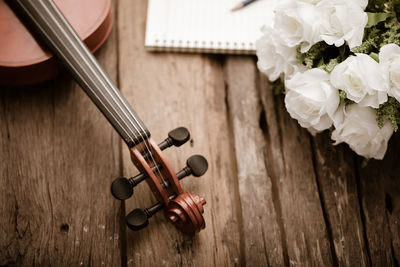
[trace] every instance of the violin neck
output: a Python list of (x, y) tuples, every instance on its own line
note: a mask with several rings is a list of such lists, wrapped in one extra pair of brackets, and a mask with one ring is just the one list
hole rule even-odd
[(51, 0), (8, 0), (7, 2), (34, 31), (39, 34), (41, 38), (49, 48), (60, 60), (69, 71), (77, 82), (108, 120), (126, 143), (130, 147), (140, 143), (149, 137), (150, 133), (99, 64), (95, 58)]

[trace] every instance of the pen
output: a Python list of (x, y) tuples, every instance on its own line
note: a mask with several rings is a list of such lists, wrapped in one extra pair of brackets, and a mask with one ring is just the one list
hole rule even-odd
[(239, 3), (231, 9), (231, 11), (235, 11), (240, 9), (250, 4), (251, 3), (257, 1), (255, 0), (243, 0), (243, 1)]

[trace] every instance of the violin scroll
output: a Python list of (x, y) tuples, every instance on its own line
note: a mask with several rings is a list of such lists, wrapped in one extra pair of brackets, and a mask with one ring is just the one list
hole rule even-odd
[[(205, 199), (198, 196), (197, 194), (193, 195), (187, 192), (185, 192), (177, 197), (174, 195), (172, 196), (165, 213), (166, 217), (170, 221), (179, 229), (186, 234), (192, 235), (192, 234), (196, 233), (205, 228), (205, 222), (203, 217), (204, 209), (203, 207), (206, 203)], [(146, 209), (135, 209), (126, 216), (126, 222), (129, 229), (137, 231), (142, 229), (149, 225), (149, 218), (165, 207), (160, 203), (158, 203)]]
[(203, 207), (206, 203), (205, 199), (195, 194), (183, 191), (179, 182), (182, 179), (190, 175), (197, 177), (201, 176), (208, 170), (208, 164), (206, 159), (200, 155), (195, 155), (188, 158), (186, 165), (182, 170), (175, 174), (166, 159), (161, 153), (161, 151), (173, 145), (180, 146), (185, 143), (190, 139), (190, 134), (186, 128), (180, 127), (169, 133), (167, 138), (157, 146), (151, 139), (149, 139), (135, 147), (131, 149), (131, 157), (133, 162), (142, 173), (128, 179), (123, 177), (118, 178), (112, 183), (111, 188), (112, 195), (119, 200), (125, 200), (133, 195), (133, 188), (145, 179), (159, 202), (151, 207), (144, 209), (135, 209), (126, 216), (126, 221), (128, 228), (135, 231), (140, 230), (147, 226), (149, 222), (149, 218), (159, 211), (164, 209), (165, 217), (180, 230), (187, 234), (193, 234), (198, 232), (205, 227), (205, 222), (203, 217), (204, 209)]
[(205, 222), (203, 217), (204, 209), (203, 207), (206, 203), (205, 199), (200, 197), (197, 194), (193, 195), (187, 192), (184, 192), (169, 202), (166, 212), (166, 217), (179, 229), (186, 234), (192, 235), (196, 233), (205, 228)]

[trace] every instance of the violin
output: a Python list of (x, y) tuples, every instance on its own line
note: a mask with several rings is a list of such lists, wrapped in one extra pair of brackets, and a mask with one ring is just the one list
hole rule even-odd
[[(0, 34), (1, 38), (0, 47), (0, 84), (8, 86), (20, 86), (40, 83), (56, 76), (62, 68), (57, 60), (44, 44), (30, 32), (4, 0), (0, 0)], [(111, 6), (111, 0), (54, 0), (54, 2), (74, 29), (78, 35), (92, 52), (95, 52), (105, 41), (111, 32), (113, 20), (113, 14)]]
[[(184, 233), (192, 235), (205, 228), (204, 211), (205, 199), (196, 194), (192, 194), (183, 190), (180, 183), (181, 179), (190, 175), (200, 177), (207, 171), (208, 165), (207, 161), (202, 155), (195, 155), (189, 158), (185, 167), (176, 174), (161, 151), (172, 146), (180, 147), (190, 139), (190, 133), (186, 128), (180, 127), (169, 132), (168, 137), (159, 144), (152, 140), (150, 132), (99, 64), (89, 49), (79, 37), (77, 33), (69, 23), (55, 3), (50, 0), (6, 0), (6, 2), (30, 30), (34, 32), (39, 41), (44, 43), (45, 45), (71, 74), (76, 81), (106, 118), (127, 145), (130, 152), (132, 162), (141, 173), (137, 176), (129, 178), (119, 177), (111, 184), (111, 192), (114, 197), (122, 201), (127, 199), (133, 195), (134, 187), (143, 181), (147, 182), (158, 203), (146, 209), (135, 209), (126, 216), (127, 227), (133, 230), (140, 230), (148, 225), (149, 218), (159, 211), (163, 210), (167, 220), (173, 224)], [(100, 41), (108, 34), (106, 30)], [(102, 4), (104, 1), (95, 0)]]

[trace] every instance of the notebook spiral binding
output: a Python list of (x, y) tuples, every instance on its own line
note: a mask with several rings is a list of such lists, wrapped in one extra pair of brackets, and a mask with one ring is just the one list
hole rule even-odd
[(173, 40), (165, 39), (161, 39), (155, 38), (153, 42), (146, 41), (145, 45), (147, 50), (155, 52), (197, 52), (212, 53), (235, 54), (254, 54), (255, 49), (255, 45), (251, 42), (247, 43), (244, 42), (240, 43), (235, 42), (207, 41)]

